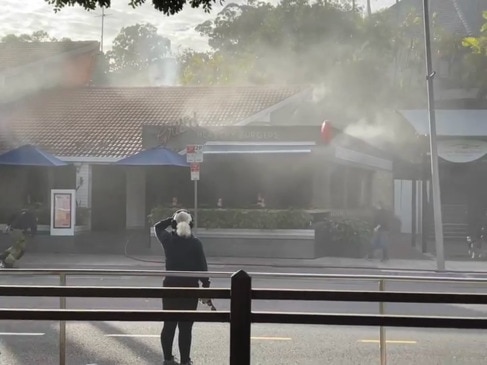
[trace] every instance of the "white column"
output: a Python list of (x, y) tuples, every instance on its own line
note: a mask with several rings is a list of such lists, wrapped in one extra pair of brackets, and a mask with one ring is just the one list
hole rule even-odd
[(401, 222), (401, 233), (412, 233), (412, 203), (411, 205), (412, 197), (412, 182), (408, 180), (394, 180), (394, 211), (396, 216), (400, 218)]
[(76, 196), (78, 206), (82, 207), (91, 208), (91, 198), (92, 176), (92, 172), (91, 165), (85, 164), (81, 164), (76, 167), (76, 187), (78, 188)]
[(142, 167), (127, 167), (126, 172), (127, 179), (126, 180), (126, 229), (137, 229), (144, 228), (146, 223), (146, 211), (145, 207), (146, 199), (146, 178), (145, 169)]
[[(83, 208), (92, 209), (92, 166), (88, 164), (77, 164), (76, 167), (76, 202), (79, 207)], [(91, 210), (87, 213), (90, 215), (87, 222), (88, 228), (90, 231), (92, 226), (91, 217)]]

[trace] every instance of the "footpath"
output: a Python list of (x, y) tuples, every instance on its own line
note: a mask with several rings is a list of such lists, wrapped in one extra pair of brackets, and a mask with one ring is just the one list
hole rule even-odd
[[(326, 257), (313, 259), (278, 259), (256, 258), (218, 257), (208, 257), (207, 259), (210, 270), (222, 271), (225, 267), (229, 271), (251, 268), (255, 271), (279, 271), (279, 269), (296, 272), (312, 270), (318, 272), (333, 269), (363, 269), (429, 271), (436, 271), (437, 267), (434, 257), (427, 259), (392, 259), (387, 261), (347, 258)], [(27, 269), (32, 268), (55, 269), (138, 269), (159, 270), (164, 268), (164, 257), (159, 255), (141, 256), (108, 255), (78, 254), (60, 254), (28, 253), (19, 261), (19, 267)], [(446, 261), (446, 271), (487, 273), (487, 261), (457, 261)]]

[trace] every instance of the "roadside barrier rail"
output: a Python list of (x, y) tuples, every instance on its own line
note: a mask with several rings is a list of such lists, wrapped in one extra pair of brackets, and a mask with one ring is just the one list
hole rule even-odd
[[(19, 276), (24, 275), (59, 276), (60, 286), (8, 285), (0, 285), (0, 297), (60, 297), (60, 309), (14, 309), (0, 308), (0, 320), (21, 320), (60, 321), (59, 342), (59, 365), (66, 365), (66, 321), (122, 321), (126, 322), (169, 321), (222, 322), (230, 323), (230, 365), (250, 365), (251, 335), (251, 323), (272, 323), (359, 326), (379, 326), (380, 364), (385, 365), (387, 361), (385, 327), (449, 328), (470, 329), (487, 329), (487, 318), (428, 316), (384, 315), (384, 303), (404, 303), (487, 304), (487, 294), (471, 293), (385, 291), (385, 281), (448, 282), (479, 285), (487, 283), (487, 279), (441, 276), (390, 275), (318, 274), (264, 273), (248, 273), (242, 270), (234, 273), (224, 272), (171, 272), (152, 270), (97, 270), (85, 269), (71, 270), (12, 269), (1, 271), (0, 276), (9, 275)], [(230, 299), (230, 311), (176, 311), (154, 310), (91, 310), (67, 309), (66, 298), (156, 298), (173, 297)], [(231, 279), (231, 288), (183, 288), (91, 286), (67, 286), (67, 276), (156, 276), (215, 277)], [(379, 315), (269, 312), (251, 310), (252, 300), (338, 301), (343, 302), (375, 302), (379, 304)], [(252, 278), (269, 278), (267, 277), (293, 278), (311, 278), (331, 280), (341, 280), (372, 281), (378, 283), (377, 291), (262, 289), (252, 288)]]

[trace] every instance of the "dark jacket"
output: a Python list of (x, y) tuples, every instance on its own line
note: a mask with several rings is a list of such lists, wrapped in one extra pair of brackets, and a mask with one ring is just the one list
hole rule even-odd
[[(158, 239), (162, 245), (165, 253), (166, 261), (166, 271), (208, 271), (207, 263), (201, 241), (193, 235), (187, 238), (181, 237), (174, 232), (165, 231), (171, 224), (172, 218), (168, 218), (155, 224), (155, 232)], [(164, 279), (164, 286), (177, 287), (199, 287), (198, 281), (201, 281), (203, 287), (210, 287), (210, 281), (208, 277), (203, 278), (183, 277), (177, 277), (169, 276)]]
[(26, 209), (25, 209), (11, 216), (8, 222), (8, 224), (12, 229), (16, 229), (24, 231), (30, 230), (31, 234), (34, 235), (37, 233), (37, 219), (34, 213)]
[(390, 220), (389, 214), (385, 209), (381, 208), (382, 209), (377, 209), (374, 222), (375, 227), (380, 226), (379, 230), (382, 231), (388, 231), (389, 229), (389, 218)]

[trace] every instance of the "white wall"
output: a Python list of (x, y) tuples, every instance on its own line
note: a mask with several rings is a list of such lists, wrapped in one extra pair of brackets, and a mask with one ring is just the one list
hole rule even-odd
[(142, 167), (127, 167), (126, 172), (127, 179), (126, 182), (127, 189), (126, 212), (126, 229), (144, 228), (146, 221), (146, 209), (145, 211), (146, 193), (145, 189), (146, 185), (146, 180), (145, 169)]
[(87, 164), (81, 164), (76, 166), (76, 187), (80, 186), (80, 177), (83, 181), (77, 192), (76, 199), (78, 206), (90, 208), (91, 206), (91, 199), (92, 177), (92, 172), (91, 165)]
[(393, 176), (392, 172), (383, 170), (377, 170), (373, 173), (372, 180), (372, 203), (376, 205), (379, 201), (383, 203), (387, 209), (391, 209), (394, 204), (394, 193), (395, 189), (393, 183)]
[[(412, 181), (408, 180), (394, 180), (394, 213), (401, 221), (401, 233), (412, 233)], [(421, 228), (422, 198), (421, 182), (417, 181), (416, 184), (416, 232), (419, 233)]]

